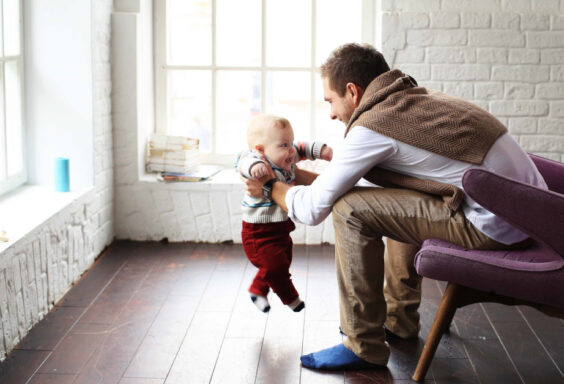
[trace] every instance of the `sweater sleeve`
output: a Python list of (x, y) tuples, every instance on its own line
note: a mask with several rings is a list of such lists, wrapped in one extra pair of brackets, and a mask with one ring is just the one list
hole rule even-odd
[(235, 165), (240, 174), (245, 178), (252, 179), (250, 172), (252, 166), (258, 163), (264, 163), (261, 159), (254, 155), (253, 152), (247, 150), (240, 153), (237, 158)]
[(300, 142), (294, 142), (294, 146), (297, 151), (296, 161), (307, 160), (305, 159), (314, 160), (320, 158), (321, 151), (325, 143), (313, 142), (304, 142), (298, 141)]

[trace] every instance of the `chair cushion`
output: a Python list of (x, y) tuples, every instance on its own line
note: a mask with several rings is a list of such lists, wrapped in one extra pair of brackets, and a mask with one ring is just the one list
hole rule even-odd
[(491, 292), (533, 302), (564, 308), (564, 259), (550, 248), (539, 243), (535, 243), (527, 250), (508, 251), (469, 250), (441, 240), (430, 239), (425, 241), (416, 256), (415, 265), (416, 269), (420, 275), (438, 280), (446, 281), (487, 292)]

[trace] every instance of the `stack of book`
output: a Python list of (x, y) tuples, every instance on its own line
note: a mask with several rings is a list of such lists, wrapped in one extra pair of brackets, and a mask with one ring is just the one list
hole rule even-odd
[(199, 162), (199, 140), (191, 138), (179, 136), (173, 136), (154, 134), (149, 141), (147, 145), (146, 162), (146, 168), (147, 172), (164, 172), (187, 173), (197, 169)]
[(158, 180), (169, 182), (176, 182), (181, 181), (188, 182), (203, 181), (207, 180), (213, 176), (221, 171), (223, 167), (215, 165), (200, 165), (194, 170), (186, 173), (170, 172), (162, 172)]

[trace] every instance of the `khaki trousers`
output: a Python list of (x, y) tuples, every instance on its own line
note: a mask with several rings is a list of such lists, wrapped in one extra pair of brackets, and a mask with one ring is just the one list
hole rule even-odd
[[(418, 309), (421, 298), (421, 277), (417, 275), (414, 266), (414, 256), (423, 241), (430, 238), (440, 239), (472, 249), (502, 249), (508, 247), (485, 236), (468, 221), (461, 210), (452, 214), (440, 198), (411, 190), (383, 188), (354, 188), (338, 200), (332, 210), (335, 233), (336, 263), (340, 300), (340, 316), (341, 328), (346, 335), (345, 346), (365, 360), (375, 364), (386, 365), (389, 357), (389, 347), (386, 341), (383, 325), (399, 336), (406, 338), (417, 336), (420, 327)], [(386, 253), (382, 237), (387, 237)], [(387, 284), (384, 290), (384, 276)]]

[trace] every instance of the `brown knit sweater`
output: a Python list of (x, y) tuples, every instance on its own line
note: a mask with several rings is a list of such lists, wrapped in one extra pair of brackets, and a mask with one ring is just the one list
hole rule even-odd
[[(372, 81), (365, 90), (359, 106), (354, 112), (347, 126), (345, 136), (353, 126), (362, 126), (399, 141), (452, 159), (475, 164), (480, 164), (495, 141), (508, 130), (493, 115), (471, 103), (436, 91), (432, 91), (418, 86), (414, 79), (398, 70), (392, 70), (381, 75)], [(463, 199), (463, 192), (455, 186), (416, 178), (374, 167), (363, 178), (384, 187), (395, 187), (406, 188), (441, 196), (452, 211), (457, 210)]]

